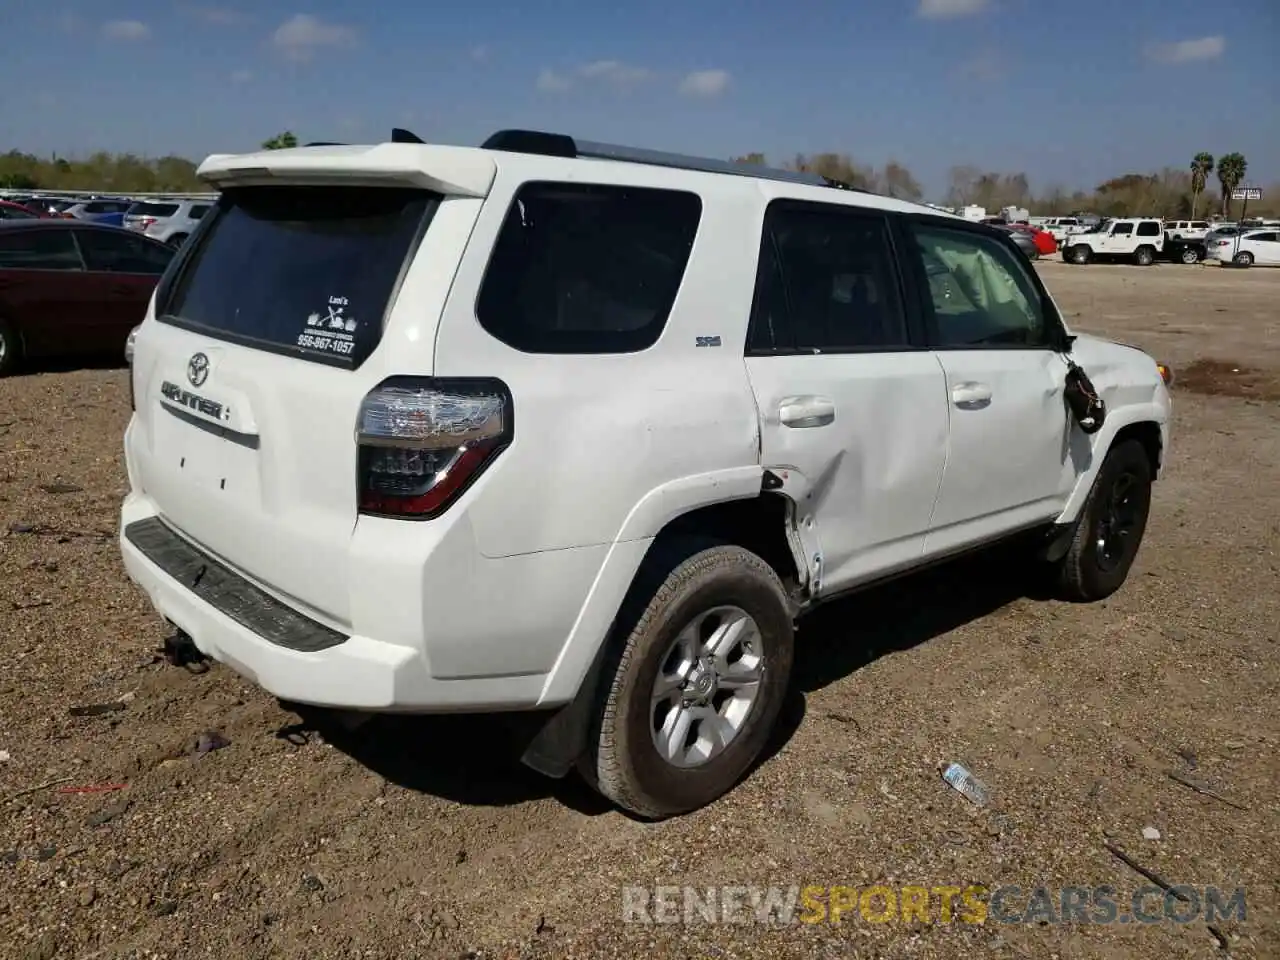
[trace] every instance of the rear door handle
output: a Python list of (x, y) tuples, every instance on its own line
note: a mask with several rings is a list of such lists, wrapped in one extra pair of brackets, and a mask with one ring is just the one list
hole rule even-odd
[(796, 428), (806, 428), (826, 426), (835, 421), (835, 403), (830, 399), (818, 396), (785, 397), (778, 405), (778, 414), (780, 422), (785, 426)]
[(987, 406), (991, 402), (992, 396), (991, 388), (987, 384), (976, 382), (962, 382), (953, 386), (951, 393), (953, 404), (963, 409), (977, 409)]

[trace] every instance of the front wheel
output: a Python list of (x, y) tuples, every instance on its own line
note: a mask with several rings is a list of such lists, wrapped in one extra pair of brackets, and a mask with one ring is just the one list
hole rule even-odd
[(1071, 246), (1068, 250), (1071, 262), (1078, 265), (1088, 264), (1092, 256), (1092, 249), (1086, 245), (1079, 244)]
[(1137, 440), (1124, 440), (1113, 446), (1107, 454), (1083, 507), (1067, 553), (1056, 565), (1059, 592), (1063, 599), (1078, 602), (1091, 602), (1103, 599), (1115, 592), (1125, 582), (1142, 540), (1149, 513), (1152, 483), (1152, 467), (1144, 447)]
[(732, 789), (760, 755), (772, 731), (788, 688), (793, 654), (793, 623), (785, 591), (775, 571), (758, 556), (738, 546), (715, 546), (664, 566), (669, 569), (625, 640), (604, 683), (582, 768), (587, 780), (616, 804), (642, 817), (657, 819), (690, 811), (709, 804)]
[(15, 370), (20, 360), (20, 343), (16, 332), (4, 320), (0, 319), (0, 378), (7, 375)]

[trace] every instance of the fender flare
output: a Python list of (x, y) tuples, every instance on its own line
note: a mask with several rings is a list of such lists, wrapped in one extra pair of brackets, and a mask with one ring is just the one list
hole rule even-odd
[(1072, 525), (1078, 517), (1091, 490), (1101, 466), (1117, 435), (1126, 428), (1141, 423), (1153, 423), (1160, 429), (1162, 450), (1167, 450), (1169, 408), (1167, 403), (1162, 404), (1155, 401), (1130, 404), (1109, 412), (1101, 429), (1091, 438), (1088, 468), (1079, 476), (1063, 510), (1055, 521), (1056, 525)]

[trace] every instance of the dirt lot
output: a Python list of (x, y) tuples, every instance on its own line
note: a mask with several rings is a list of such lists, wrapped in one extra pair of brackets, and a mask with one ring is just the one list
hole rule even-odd
[[(802, 625), (796, 689), (773, 755), (730, 797), (701, 813), (655, 826), (626, 819), (573, 782), (546, 782), (517, 765), (522, 719), (381, 719), (355, 732), (287, 709), (220, 666), (200, 675), (160, 660), (161, 625), (125, 577), (113, 542), (118, 502), (126, 486), (119, 441), (129, 410), (123, 370), (38, 373), (0, 382), (0, 753), (0, 956), (30, 958), (149, 957), (850, 957), (1170, 958), (1223, 956), (1279, 957), (1277, 804), (1280, 583), (1280, 272), (1206, 267), (1073, 267), (1048, 262), (1040, 268), (1075, 326), (1139, 344), (1180, 367), (1174, 446), (1141, 555), (1128, 585), (1109, 602), (1081, 608), (1024, 597), (1018, 573), (991, 558), (972, 560), (829, 608)], [(1146, 881), (1103, 847), (1107, 837), (1168, 882), (1247, 889), (1247, 919), (1180, 924), (873, 924), (851, 912), (840, 925), (621, 924), (624, 885), (921, 885), (1115, 886), (1121, 904)], [(962, 758), (992, 787), (997, 812), (976, 812), (938, 778), (937, 762)], [(71, 706), (123, 702), (118, 712), (72, 717)], [(1231, 804), (1170, 780), (1169, 770), (1193, 779)], [(228, 745), (199, 755), (200, 737), (214, 730)], [(62, 794), (67, 787), (118, 784), (125, 790)]]

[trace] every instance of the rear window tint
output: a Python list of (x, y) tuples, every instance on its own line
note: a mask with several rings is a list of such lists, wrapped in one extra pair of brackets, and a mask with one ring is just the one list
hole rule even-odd
[(139, 202), (129, 208), (128, 214), (136, 216), (167, 217), (173, 216), (178, 210), (178, 204)]
[(209, 205), (203, 204), (199, 204), (197, 205), (192, 205), (189, 210), (188, 215), (192, 220), (201, 220), (210, 208)]
[(227, 191), (193, 238), (194, 244), (177, 269), (171, 294), (166, 290), (160, 311), (167, 321), (228, 340), (344, 366), (356, 367), (380, 340), (384, 316), (404, 266), (439, 198), (428, 191), (395, 188), (246, 187)]
[(681, 285), (701, 215), (701, 200), (693, 193), (644, 188), (540, 182), (525, 184), (516, 195), (496, 242), (476, 304), (477, 319), (488, 333), (515, 349), (532, 353), (620, 353), (644, 350), (658, 341)]
[(15, 229), (0, 231), (0, 269), (59, 270), (82, 270), (83, 264), (70, 230), (58, 229)]

